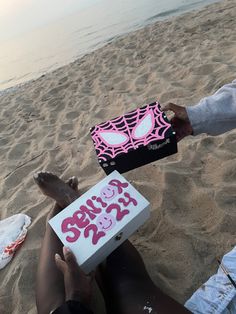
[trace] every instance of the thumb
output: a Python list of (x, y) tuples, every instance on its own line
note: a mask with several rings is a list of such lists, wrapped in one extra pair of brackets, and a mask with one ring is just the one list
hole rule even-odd
[(70, 249), (64, 246), (63, 248), (63, 252), (66, 264), (67, 264), (70, 269), (78, 268), (78, 265), (76, 259), (74, 255)]
[(171, 111), (175, 113), (176, 118), (186, 121), (188, 120), (188, 116), (186, 110), (186, 108), (182, 106), (177, 105), (173, 103), (168, 103), (166, 104), (162, 107), (163, 112), (164, 111)]
[(165, 104), (162, 106), (161, 107), (162, 110), (165, 111), (173, 111), (174, 113), (178, 113), (181, 107), (173, 103), (168, 103), (166, 104)]
[(64, 274), (66, 270), (66, 266), (67, 266), (65, 262), (62, 260), (60, 255), (59, 254), (55, 254), (55, 262), (58, 269)]

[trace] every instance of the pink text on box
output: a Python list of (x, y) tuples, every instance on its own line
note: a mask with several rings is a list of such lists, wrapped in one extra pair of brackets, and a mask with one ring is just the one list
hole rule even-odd
[[(70, 235), (66, 236), (66, 240), (71, 243), (77, 241), (80, 237), (82, 233), (85, 238), (89, 238), (92, 234), (92, 244), (96, 245), (101, 238), (115, 226), (117, 222), (121, 221), (124, 217), (130, 213), (128, 206), (132, 204), (135, 206), (139, 205), (137, 199), (124, 190), (130, 185), (126, 182), (122, 183), (119, 179), (114, 179), (101, 189), (99, 196), (93, 196), (86, 201), (86, 205), (82, 205), (75, 211), (71, 217), (66, 217), (61, 224), (61, 229), (62, 233), (66, 233), (70, 232)], [(118, 194), (119, 196), (116, 202), (112, 201)]]

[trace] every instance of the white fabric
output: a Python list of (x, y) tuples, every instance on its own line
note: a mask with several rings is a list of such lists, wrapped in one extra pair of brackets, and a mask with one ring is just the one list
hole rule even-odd
[(30, 224), (32, 219), (28, 216), (24, 214), (17, 214), (15, 215), (10, 217), (2, 220), (0, 220), (0, 269), (4, 268), (10, 261), (12, 258), (15, 252), (19, 247), (20, 245), (24, 240), (26, 236), (27, 232), (27, 228)]
[[(197, 314), (229, 314), (236, 313), (236, 289), (229, 280), (219, 266), (218, 272), (214, 275), (195, 292), (189, 300), (185, 303), (185, 307), (189, 309), (192, 313)], [(230, 275), (236, 283), (236, 246), (234, 249), (228, 253), (223, 257), (222, 262), (229, 272)]]
[(186, 108), (191, 125), (193, 129), (193, 135), (197, 135), (201, 133), (206, 133), (210, 135), (218, 135), (226, 132), (235, 128), (236, 128), (236, 79), (231, 84), (227, 84), (222, 87), (214, 94), (210, 96), (203, 98), (199, 103), (194, 106)]

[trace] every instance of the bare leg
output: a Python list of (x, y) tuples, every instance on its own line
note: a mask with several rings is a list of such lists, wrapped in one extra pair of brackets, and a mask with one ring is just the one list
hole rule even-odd
[[(41, 249), (37, 274), (36, 295), (36, 301), (38, 312), (40, 314), (48, 314), (65, 302), (64, 279), (62, 274), (55, 265), (55, 253), (58, 253), (62, 255), (62, 249), (63, 245), (48, 223), (46, 223), (46, 229)], [(55, 199), (60, 201), (65, 206), (72, 202), (70, 200), (79, 196), (77, 189), (78, 180), (74, 177), (69, 180), (67, 184), (58, 178), (56, 181), (53, 175), (41, 173), (38, 177), (40, 178), (39, 183), (36, 178), (36, 183), (43, 187), (44, 193), (51, 197), (55, 197)], [(56, 203), (47, 217), (47, 221), (60, 212), (63, 209)], [(64, 200), (60, 199), (63, 197), (63, 188), (64, 186), (67, 195), (68, 203)], [(56, 191), (58, 186), (58, 196)], [(53, 179), (53, 185), (51, 178)]]
[[(180, 314), (189, 313), (189, 311), (159, 290), (154, 284), (146, 271), (142, 258), (128, 240), (108, 257), (105, 269), (101, 274), (100, 278), (104, 284), (103, 291), (109, 314), (125, 314), (136, 313), (169, 314), (176, 313)], [(55, 266), (54, 255), (57, 253), (62, 254), (62, 245), (49, 226), (47, 226), (41, 254), (38, 276), (37, 303), (40, 314), (48, 313), (62, 304), (65, 300), (65, 295), (62, 275)], [(78, 197), (78, 192), (73, 191), (72, 189), (56, 176), (49, 174), (42, 173), (37, 175), (35, 179), (43, 193), (53, 198), (62, 205), (66, 206)], [(56, 206), (49, 215), (50, 218), (57, 214), (61, 209)]]
[(100, 278), (103, 282), (103, 293), (105, 285), (105, 294), (104, 296), (107, 308), (109, 314), (128, 314), (132, 313), (139, 314), (148, 313), (157, 314), (190, 313), (187, 309), (165, 294), (153, 283), (146, 270), (142, 259), (139, 253), (129, 241), (126, 241), (108, 257), (106, 265), (100, 275)]

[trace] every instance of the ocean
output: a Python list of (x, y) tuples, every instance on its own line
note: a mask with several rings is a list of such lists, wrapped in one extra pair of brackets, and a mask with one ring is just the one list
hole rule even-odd
[(48, 19), (45, 24), (38, 27), (34, 27), (15, 37), (0, 39), (1, 44), (0, 49), (0, 91), (37, 78), (46, 73), (69, 63), (97, 49), (119, 37), (136, 30), (156, 21), (165, 19), (171, 16), (178, 15), (191, 10), (200, 8), (218, 0), (128, 0), (90, 0), (87, 6), (76, 7), (73, 12), (72, 7), (69, 11), (67, 1), (67, 10), (63, 11), (63, 7), (61, 8), (62, 14), (58, 19), (50, 21), (50, 13)]

